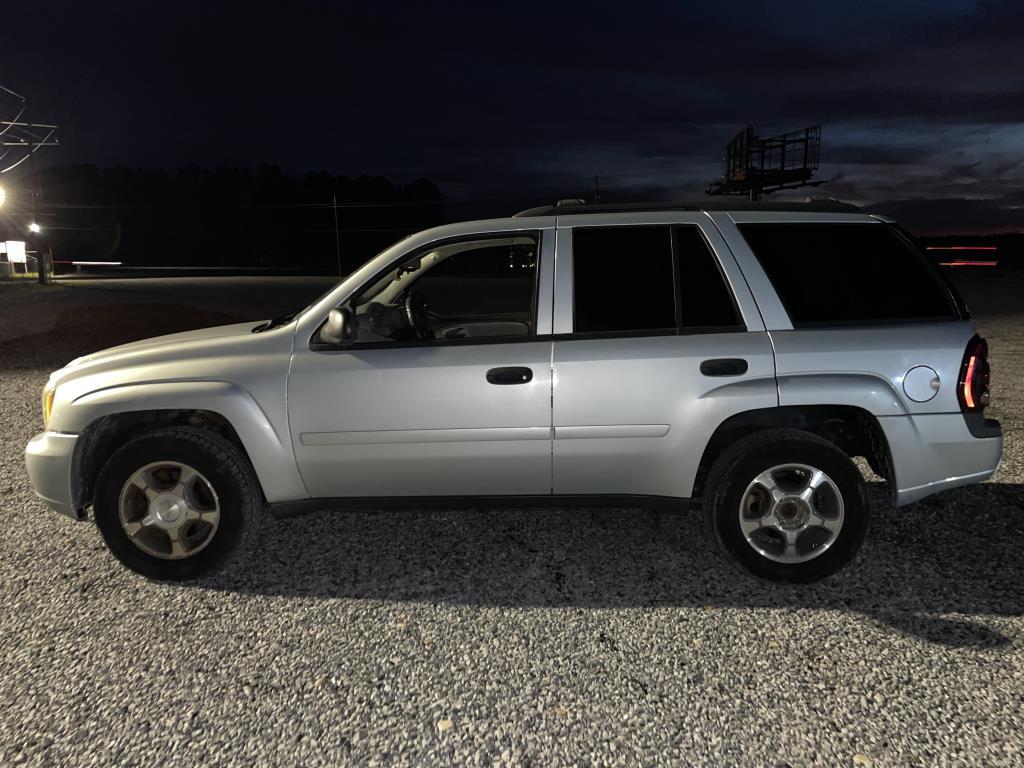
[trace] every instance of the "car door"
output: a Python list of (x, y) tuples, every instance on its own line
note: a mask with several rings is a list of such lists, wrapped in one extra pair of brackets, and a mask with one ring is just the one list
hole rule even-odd
[(557, 233), (553, 366), (553, 487), (555, 494), (611, 494), (689, 497), (707, 438), (723, 420), (740, 411), (778, 405), (772, 347), (749, 291), (720, 233), (702, 213), (652, 213), (560, 217)]
[[(380, 293), (389, 303), (373, 311), (401, 318), (402, 297), (415, 293), (424, 301), (433, 326), (429, 339), (382, 337), (367, 314), (357, 316), (362, 339), (344, 349), (297, 341), (288, 383), (290, 429), (298, 466), (311, 497), (408, 497), (551, 494), (551, 305), (553, 230), (525, 232), (476, 234), (445, 239), (443, 247), (424, 246), (401, 258), (417, 265)], [(486, 265), (475, 271), (464, 263), (458, 269), (440, 270), (432, 285), (414, 271), (440, 253), (458, 253), (465, 263), (477, 254)], [(505, 242), (517, 244), (507, 266), (492, 253)], [(430, 309), (431, 300), (443, 304), (441, 313)], [(522, 246), (527, 240), (534, 243), (531, 256)], [(400, 280), (413, 280), (407, 289)], [(519, 305), (509, 294), (521, 296)]]

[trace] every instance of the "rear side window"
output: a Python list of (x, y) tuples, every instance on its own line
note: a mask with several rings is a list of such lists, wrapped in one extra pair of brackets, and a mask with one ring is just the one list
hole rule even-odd
[(743, 326), (717, 261), (697, 226), (682, 226), (676, 228), (676, 248), (679, 258), (679, 280), (682, 328), (687, 329), (735, 329)]
[(958, 315), (950, 296), (938, 277), (919, 254), (889, 227), (881, 223), (769, 224), (739, 224), (740, 230), (773, 284), (795, 327), (826, 324), (875, 323), (957, 319)]
[(578, 333), (671, 330), (676, 328), (673, 276), (671, 230), (667, 226), (620, 226), (604, 228), (577, 228), (572, 231), (574, 292), (574, 330)]

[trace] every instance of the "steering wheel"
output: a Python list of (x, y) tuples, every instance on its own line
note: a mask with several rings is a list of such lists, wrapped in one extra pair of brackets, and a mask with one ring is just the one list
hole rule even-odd
[(434, 333), (428, 310), (427, 302), (420, 293), (413, 291), (406, 298), (404, 304), (406, 318), (410, 327), (419, 340), (428, 340), (434, 338)]

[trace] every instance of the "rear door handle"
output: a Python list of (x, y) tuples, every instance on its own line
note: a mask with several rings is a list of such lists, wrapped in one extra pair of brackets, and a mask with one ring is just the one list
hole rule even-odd
[(718, 358), (703, 361), (700, 365), (700, 372), (706, 376), (732, 376), (741, 375), (747, 372), (748, 368), (748, 364), (746, 360), (741, 358)]
[(522, 384), (530, 382), (533, 377), (532, 369), (525, 367), (497, 367), (487, 371), (486, 378), (489, 383), (497, 385), (505, 385)]

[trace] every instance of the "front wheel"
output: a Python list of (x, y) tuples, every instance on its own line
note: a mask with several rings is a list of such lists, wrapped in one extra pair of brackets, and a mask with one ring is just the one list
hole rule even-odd
[(752, 574), (775, 581), (812, 582), (833, 574), (850, 562), (860, 549), (869, 527), (870, 509), (863, 476), (847, 455), (831, 443), (815, 435), (797, 430), (772, 430), (744, 437), (719, 457), (709, 474), (703, 499), (707, 522), (727, 558)]
[(133, 439), (116, 451), (101, 470), (95, 489), (94, 508), (95, 521), (111, 553), (127, 567), (147, 577), (159, 580), (183, 580), (195, 578), (221, 565), (240, 540), (248, 517), (260, 509), (259, 487), (246, 457), (229, 441), (213, 433), (195, 428), (171, 428), (158, 430)]

